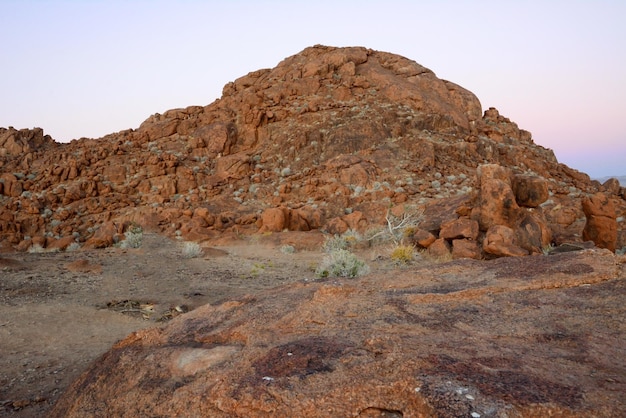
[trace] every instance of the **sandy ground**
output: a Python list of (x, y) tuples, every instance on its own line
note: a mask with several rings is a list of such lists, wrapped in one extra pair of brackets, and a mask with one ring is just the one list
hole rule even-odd
[(213, 304), (293, 281), (314, 280), (314, 269), (323, 254), (319, 251), (298, 251), (291, 255), (280, 251), (281, 245), (267, 240), (247, 239), (224, 246), (207, 248), (201, 257), (188, 259), (182, 256), (181, 243), (155, 234), (144, 234), (142, 246), (137, 249), (112, 248), (101, 250), (48, 253), (13, 253), (0, 255), (0, 416), (22, 417), (43, 416), (67, 386), (93, 361), (113, 344), (134, 330), (161, 325), (174, 316), (208, 303)]

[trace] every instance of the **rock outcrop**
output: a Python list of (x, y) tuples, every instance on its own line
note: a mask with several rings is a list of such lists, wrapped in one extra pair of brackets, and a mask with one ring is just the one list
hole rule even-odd
[(595, 195), (583, 199), (582, 204), (586, 218), (586, 222), (583, 231), (583, 240), (593, 241), (599, 248), (606, 248), (615, 252), (617, 240), (617, 224), (615, 211), (615, 207), (611, 199), (603, 193), (596, 193)]
[(207, 305), (173, 320), (167, 327), (137, 331), (118, 343), (86, 370), (57, 403), (51, 417), (114, 416), (118, 417), (159, 416), (260, 417), (277, 416), (318, 417), (446, 417), (493, 416), (526, 417), (623, 416), (626, 411), (623, 376), (626, 369), (622, 327), (624, 283), (614, 255), (605, 249), (555, 255), (500, 259), (483, 262), (465, 260), (402, 271), (390, 275), (329, 282), (302, 282), (214, 306)]
[[(224, 86), (222, 98), (207, 106), (192, 106), (150, 116), (139, 128), (113, 133), (97, 140), (84, 138), (65, 144), (56, 144), (39, 129), (18, 131), (12, 128), (0, 130), (0, 249), (27, 248), (39, 237), (89, 242), (102, 226), (112, 221), (117, 227), (136, 223), (162, 233), (194, 240), (208, 240), (231, 230), (243, 235), (275, 229), (345, 231), (345, 215), (355, 211), (363, 215), (357, 226), (363, 230), (382, 221), (389, 206), (402, 207), (411, 212), (436, 200), (481, 192), (482, 205), (496, 204), (488, 195), (498, 196), (511, 204), (489, 215), (486, 208), (478, 219), (483, 233), (495, 222), (516, 230), (520, 228), (518, 215), (527, 208), (542, 212), (549, 226), (555, 243), (581, 241), (585, 220), (580, 201), (604, 187), (584, 174), (558, 163), (552, 151), (535, 144), (530, 135), (492, 107), (483, 112), (479, 100), (468, 90), (437, 77), (432, 71), (405, 57), (358, 47), (344, 48), (313, 46), (281, 62), (275, 68), (255, 71)], [(478, 166), (495, 163), (508, 173), (505, 179), (497, 177), (482, 185), (476, 174)], [(617, 208), (618, 231), (623, 231), (625, 202), (614, 182), (604, 183)], [(617, 249), (625, 245), (623, 234), (618, 233)]]

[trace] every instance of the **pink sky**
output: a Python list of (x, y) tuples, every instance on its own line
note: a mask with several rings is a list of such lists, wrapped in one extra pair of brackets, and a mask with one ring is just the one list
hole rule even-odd
[(315, 2), (238, 0), (233, 2), (187, 1), (49, 1), (7, 0), (0, 2), (0, 50), (4, 59), (0, 75), (0, 126), (22, 128), (41, 127), (59, 142), (81, 137), (98, 137), (127, 128), (135, 128), (151, 114), (179, 107), (208, 104), (220, 96), (223, 85), (251, 71), (275, 66), (280, 60), (316, 43), (339, 46), (357, 45), (404, 55), (433, 70), (439, 77), (455, 82), (475, 93), (485, 109), (492, 106), (530, 132), (537, 144), (553, 149), (559, 160), (594, 177), (626, 174), (626, 136), (623, 129), (626, 104), (626, 2), (622, 1), (418, 1), (319, 1)]

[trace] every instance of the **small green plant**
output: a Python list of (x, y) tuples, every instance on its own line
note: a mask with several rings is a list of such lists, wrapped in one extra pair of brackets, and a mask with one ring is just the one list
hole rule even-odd
[(76, 251), (81, 248), (81, 245), (77, 242), (73, 242), (64, 250), (67, 252), (71, 252)]
[(119, 247), (123, 249), (132, 248), (137, 248), (141, 247), (143, 238), (143, 231), (139, 228), (140, 229), (134, 228), (130, 228), (125, 234), (125, 239), (119, 243)]
[(391, 260), (396, 263), (401, 264), (407, 264), (414, 260), (415, 255), (415, 251), (413, 245), (396, 245), (392, 250), (390, 256)]
[(280, 247), (280, 252), (284, 254), (292, 254), (296, 252), (296, 250), (294, 246), (290, 245), (284, 245)]
[[(252, 277), (256, 277), (260, 275), (263, 271), (265, 271), (268, 267), (265, 263), (259, 262), (255, 262), (252, 267), (250, 274)], [(272, 265), (269, 266), (270, 267), (272, 267)]]
[(546, 245), (542, 247), (542, 252), (544, 256), (550, 255), (550, 254), (556, 247), (551, 242), (550, 244)]
[(369, 268), (365, 262), (361, 260), (353, 253), (345, 249), (337, 249), (328, 253), (317, 268), (315, 272), (316, 276), (321, 278), (332, 277), (337, 277), (352, 278), (364, 275), (369, 273)]
[(343, 236), (335, 235), (327, 238), (324, 243), (322, 247), (323, 251), (327, 253), (331, 253), (338, 250), (346, 250), (350, 247), (350, 242)]
[(188, 241), (183, 243), (182, 252), (182, 256), (187, 259), (199, 257), (203, 252), (202, 248), (199, 244), (195, 242), (190, 242)]

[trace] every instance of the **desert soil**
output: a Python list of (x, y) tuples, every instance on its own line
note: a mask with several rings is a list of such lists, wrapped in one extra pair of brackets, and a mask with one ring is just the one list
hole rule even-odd
[[(142, 247), (135, 249), (110, 248), (99, 250), (47, 253), (6, 253), (0, 255), (0, 416), (19, 417), (45, 416), (66, 388), (95, 360), (119, 340), (138, 329), (164, 326), (172, 317), (207, 304), (217, 304), (292, 282), (317, 280), (313, 271), (323, 257), (321, 234), (288, 232), (227, 239), (205, 245), (204, 254), (196, 258), (183, 258), (181, 242), (151, 233), (144, 233)], [(608, 395), (622, 390), (624, 384), (623, 349), (613, 342), (624, 337), (623, 281), (625, 277), (624, 260), (619, 259), (618, 276), (596, 286), (582, 285), (576, 288), (578, 292), (593, 291), (600, 321), (592, 316), (575, 318), (582, 327), (589, 327), (607, 343), (598, 354), (603, 358), (613, 355), (613, 368), (598, 372)], [(390, 261), (387, 246), (377, 246), (372, 249), (364, 248), (355, 252), (369, 264), (371, 271), (370, 281), (382, 280), (402, 268), (406, 274), (420, 274), (420, 269), (436, 269), (433, 260), (420, 260), (418, 266), (399, 267)], [(479, 286), (464, 281), (471, 264), (454, 262), (441, 280), (453, 280), (456, 286)], [(527, 273), (539, 274), (543, 267), (539, 265), (531, 271), (515, 271), (517, 263), (504, 263), (506, 276), (522, 277)], [(576, 262), (571, 254), (570, 274), (593, 272), (594, 268)], [(286, 253), (280, 250), (287, 243), (298, 243), (296, 253)], [(617, 267), (598, 265), (596, 276)], [(566, 300), (568, 296), (563, 294), (556, 298)], [(623, 403), (617, 402), (616, 408), (624, 408)]]
[(0, 416), (21, 417), (44, 416), (67, 386), (92, 362), (119, 340), (135, 330), (164, 325), (171, 317), (208, 303), (214, 304), (294, 281), (313, 280), (315, 267), (322, 257), (320, 250), (321, 235), (309, 240), (314, 250), (286, 254), (281, 251), (281, 234), (227, 241), (226, 245), (205, 248), (202, 257), (183, 258), (181, 243), (156, 234), (145, 233), (140, 249), (111, 248), (100, 250), (48, 253), (6, 253), (0, 255)]

